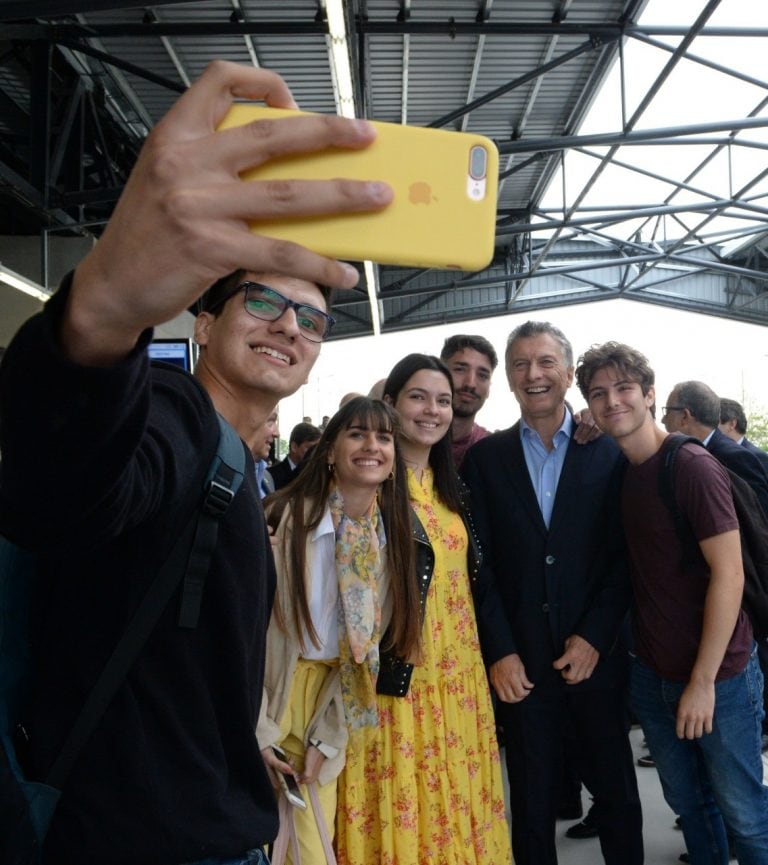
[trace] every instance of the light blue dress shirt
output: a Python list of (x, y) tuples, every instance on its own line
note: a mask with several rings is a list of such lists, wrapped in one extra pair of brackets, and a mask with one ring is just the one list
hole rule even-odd
[(257, 487), (261, 498), (264, 499), (268, 492), (264, 486), (264, 475), (267, 468), (267, 463), (265, 459), (260, 459), (255, 462), (255, 470), (257, 482)]
[(563, 422), (553, 437), (553, 447), (551, 451), (547, 450), (538, 433), (521, 418), (520, 422), (522, 446), (529, 474), (545, 525), (549, 528), (557, 487), (573, 429), (573, 419), (567, 408)]

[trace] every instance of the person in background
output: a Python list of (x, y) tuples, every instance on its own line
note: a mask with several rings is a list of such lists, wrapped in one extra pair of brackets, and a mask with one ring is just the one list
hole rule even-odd
[(382, 399), (384, 391), (384, 386), (386, 382), (386, 377), (381, 379), (377, 380), (371, 388), (368, 394), (369, 397), (377, 399)]
[(764, 469), (768, 472), (768, 453), (756, 445), (746, 437), (748, 422), (743, 407), (737, 401), (720, 397), (720, 420), (718, 427), (722, 432), (738, 444), (753, 453), (760, 461)]
[[(768, 472), (768, 454), (746, 438), (747, 426), (747, 419), (741, 404), (734, 400), (725, 398), (720, 398), (720, 420), (719, 427), (720, 431), (738, 444), (751, 452), (760, 462), (764, 469)], [(763, 692), (763, 704), (765, 713), (762, 724), (762, 752), (768, 751), (768, 686)], [(758, 657), (764, 679), (768, 681), (768, 641), (758, 642)]]
[(413, 512), (421, 600), (409, 613), (421, 632), (421, 652), (383, 657), (377, 685), (378, 727), (351, 731), (345, 770), (340, 777), (337, 828), (337, 854), (340, 865), (365, 865), (388, 862), (410, 865), (438, 862), (448, 865), (510, 865), (511, 853), (493, 711), (477, 635), (471, 588), (479, 562), (479, 551), (473, 538), (450, 449), (453, 391), (450, 372), (437, 357), (411, 353), (395, 365), (385, 383), (384, 396), (400, 416), (399, 442), (407, 469), (408, 488)]
[(451, 432), (453, 457), (456, 468), (460, 468), (464, 455), (470, 446), (489, 434), (488, 430), (476, 423), (475, 418), (485, 403), (489, 395), (492, 375), (498, 363), (497, 353), (489, 341), (480, 335), (457, 334), (446, 339), (441, 352), (440, 357), (451, 373), (454, 389), (453, 420)]
[(267, 470), (268, 462), (267, 462), (274, 441), (279, 439), (278, 413), (275, 409), (269, 416), (266, 421), (255, 434), (254, 443), (251, 450), (254, 457), (258, 489), (262, 499), (274, 491), (274, 486), (271, 476)]
[(358, 392), (348, 392), (342, 396), (339, 402), (339, 408), (342, 408), (346, 403), (355, 398), (363, 395)]
[[(349, 730), (378, 725), (375, 690), (382, 648), (407, 656), (419, 646), (418, 621), (409, 612), (419, 604), (405, 472), (396, 444), (397, 416), (387, 404), (358, 396), (334, 414), (295, 482), (271, 496), (266, 506), (269, 524), (275, 529), (275, 552), (278, 586), (267, 638), (265, 693), (257, 736), (266, 763), (276, 772), (294, 772), (301, 785), (317, 784), (325, 822), (332, 830), (336, 813), (336, 779), (344, 764)], [(325, 862), (314, 812), (287, 809), (295, 821), (302, 863)], [(290, 765), (276, 757), (270, 746), (279, 744), (289, 757)], [(305, 801), (310, 801), (309, 790), (303, 789)]]
[(310, 423), (303, 421), (292, 428), (289, 441), (289, 453), (283, 460), (268, 470), (272, 478), (275, 490), (279, 490), (288, 484), (295, 478), (302, 463), (307, 454), (320, 438), (321, 431)]
[(768, 475), (757, 456), (748, 449), (740, 446), (718, 428), (720, 421), (720, 399), (708, 385), (699, 381), (687, 381), (676, 384), (670, 392), (662, 412), (661, 421), (668, 433), (678, 432), (699, 439), (705, 448), (724, 465), (745, 480), (754, 490), (762, 506), (764, 513), (768, 515)]

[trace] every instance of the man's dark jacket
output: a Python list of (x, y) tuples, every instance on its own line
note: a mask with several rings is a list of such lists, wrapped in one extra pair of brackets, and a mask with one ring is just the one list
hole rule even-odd
[(274, 484), (274, 489), (278, 490), (287, 485), (295, 476), (297, 469), (293, 468), (287, 456), (283, 460), (268, 469), (270, 475)]
[(768, 473), (768, 452), (767, 452), (756, 445), (751, 441), (745, 437), (741, 440), (741, 446), (747, 449), (751, 453), (755, 455), (761, 464), (767, 475)]
[(708, 451), (719, 460), (722, 464), (749, 483), (755, 492), (765, 513), (768, 515), (768, 476), (758, 457), (747, 448), (739, 445), (719, 430), (715, 428), (708, 442), (705, 446)]

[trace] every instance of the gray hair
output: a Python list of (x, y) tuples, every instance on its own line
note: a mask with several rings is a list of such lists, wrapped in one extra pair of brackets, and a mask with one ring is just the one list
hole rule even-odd
[(505, 356), (505, 361), (508, 372), (511, 350), (515, 342), (520, 339), (533, 337), (545, 334), (550, 335), (561, 347), (566, 364), (569, 368), (574, 366), (573, 350), (570, 342), (560, 329), (548, 322), (527, 321), (514, 329), (508, 337)]
[(672, 389), (679, 407), (687, 408), (696, 420), (705, 425), (712, 428), (718, 426), (720, 419), (720, 398), (708, 385), (699, 381), (686, 381), (678, 384)]

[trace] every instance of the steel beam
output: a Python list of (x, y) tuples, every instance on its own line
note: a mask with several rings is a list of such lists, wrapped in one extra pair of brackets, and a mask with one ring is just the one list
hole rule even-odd
[(599, 146), (622, 146), (630, 144), (667, 143), (665, 139), (714, 132), (764, 128), (768, 126), (768, 117), (754, 117), (672, 127), (664, 127), (628, 132), (619, 131), (586, 135), (575, 135), (538, 139), (522, 139), (518, 141), (503, 142), (498, 145), (500, 154), (556, 151), (580, 147)]

